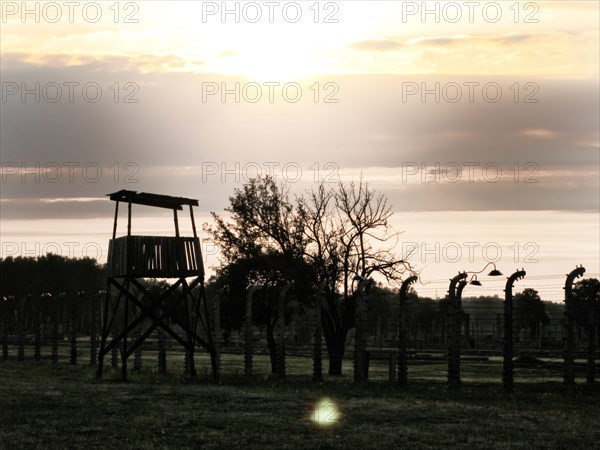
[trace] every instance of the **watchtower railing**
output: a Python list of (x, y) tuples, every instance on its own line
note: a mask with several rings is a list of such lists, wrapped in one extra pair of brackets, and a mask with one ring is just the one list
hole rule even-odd
[(189, 237), (141, 236), (124, 236), (109, 240), (108, 259), (108, 277), (115, 277), (127, 276), (142, 277), (173, 278), (180, 277), (202, 276), (203, 266), (199, 238)]

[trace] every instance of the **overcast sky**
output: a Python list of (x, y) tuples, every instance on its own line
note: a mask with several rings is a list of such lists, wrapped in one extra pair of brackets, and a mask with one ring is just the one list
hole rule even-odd
[(144, 2), (100, 3), (100, 10), (85, 2), (70, 12), (65, 3), (44, 4), (25, 15), (20, 2), (3, 2), (0, 40), (2, 89), (0, 131), (2, 171), (2, 222), (38, 219), (110, 218), (111, 206), (103, 195), (123, 188), (199, 198), (201, 211), (222, 211), (233, 188), (257, 173), (271, 172), (301, 192), (323, 178), (332, 182), (363, 177), (388, 196), (396, 211), (583, 211), (597, 217), (599, 205), (599, 14), (597, 2), (482, 2), (478, 7), (466, 2), (276, 2), (271, 11), (265, 2), (226, 2), (231, 12), (223, 17), (221, 2)]

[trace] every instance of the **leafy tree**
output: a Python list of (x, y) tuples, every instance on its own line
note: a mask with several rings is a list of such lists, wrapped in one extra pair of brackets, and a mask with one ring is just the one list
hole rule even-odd
[(514, 319), (517, 325), (517, 329), (525, 328), (529, 330), (530, 334), (530, 339), (534, 339), (539, 332), (540, 325), (548, 325), (549, 318), (545, 310), (545, 304), (541, 299), (537, 290), (530, 288), (526, 288), (521, 293), (517, 293), (514, 297)]
[[(215, 225), (205, 227), (221, 248), (224, 260), (217, 272), (216, 280), (218, 285), (229, 285), (228, 299), (223, 302), (222, 311), (227, 320), (221, 323), (228, 329), (240, 329), (245, 313), (246, 290), (249, 285), (254, 284), (264, 285), (264, 290), (258, 291), (253, 302), (253, 320), (257, 326), (266, 328), (267, 339), (273, 372), (276, 367), (276, 351), (274, 331), (279, 315), (277, 290), (288, 281), (295, 282), (294, 297), (305, 303), (310, 302), (310, 291), (306, 291), (310, 284), (310, 269), (303, 259), (301, 252), (303, 237), (301, 227), (293, 213), (294, 208), (289, 199), (287, 188), (278, 186), (271, 177), (253, 179), (241, 189), (236, 189), (226, 210), (230, 215), (232, 221), (228, 222), (213, 212)], [(292, 303), (300, 312), (303, 304)]]
[[(211, 284), (211, 291), (216, 291), (226, 285), (228, 289), (227, 295), (221, 297), (221, 327), (227, 332), (241, 329), (245, 322), (247, 291), (248, 286), (254, 284), (262, 284), (263, 288), (254, 294), (252, 306), (252, 317), (255, 325), (266, 331), (267, 345), (271, 361), (272, 373), (277, 370), (275, 330), (279, 317), (279, 293), (286, 280), (293, 279), (293, 274), (287, 273), (285, 262), (279, 254), (270, 254), (251, 259), (239, 259), (219, 269)], [(284, 315), (285, 322), (289, 323), (293, 314), (302, 313), (303, 309), (297, 302), (297, 293), (303, 289), (292, 289), (288, 294), (286, 300), (286, 309)]]
[(420, 333), (422, 336), (427, 335), (431, 335), (434, 331), (434, 327), (440, 306), (440, 302), (430, 298), (424, 297), (418, 297), (414, 291), (411, 291), (407, 297), (407, 308), (410, 320), (408, 325), (410, 334), (416, 338)]
[(573, 310), (574, 316), (578, 329), (588, 332), (590, 327), (590, 316), (595, 308), (600, 308), (600, 280), (593, 278), (589, 278), (587, 279), (583, 279), (573, 285)]

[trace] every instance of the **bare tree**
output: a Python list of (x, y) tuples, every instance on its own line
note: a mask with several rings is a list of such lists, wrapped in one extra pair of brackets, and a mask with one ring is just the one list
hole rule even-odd
[(398, 256), (395, 251), (399, 242), (400, 234), (391, 227), (389, 221), (394, 213), (385, 196), (379, 195), (361, 179), (358, 183), (345, 184), (341, 183), (329, 188), (322, 184), (300, 202), (298, 211), (304, 225), (303, 229), (306, 236), (305, 257), (317, 266), (320, 278), (332, 280), (325, 296), (326, 303), (321, 314), (324, 334), (328, 350), (330, 375), (341, 375), (342, 364), (348, 331), (355, 326), (356, 298), (354, 280), (357, 275), (365, 278), (377, 274), (391, 284), (399, 284), (405, 273), (414, 271), (407, 261), (410, 255)]

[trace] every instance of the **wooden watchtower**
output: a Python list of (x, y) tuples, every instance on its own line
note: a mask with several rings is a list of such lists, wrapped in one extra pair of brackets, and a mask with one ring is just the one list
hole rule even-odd
[[(193, 199), (123, 190), (108, 195), (111, 200), (116, 202), (112, 238), (109, 243), (107, 267), (107, 290), (103, 308), (102, 335), (98, 359), (97, 376), (102, 377), (104, 356), (114, 348), (121, 346), (122, 380), (127, 378), (127, 360), (144, 341), (159, 327), (185, 348), (191, 377), (195, 377), (194, 356), (195, 343), (199, 343), (213, 356), (215, 350), (208, 315), (201, 317), (201, 303), (205, 302), (204, 293), (204, 273), (201, 249), (194, 220), (193, 207), (198, 205), (198, 201)], [(175, 236), (141, 236), (132, 234), (132, 208), (133, 204), (173, 210)], [(193, 237), (180, 237), (178, 212), (183, 210), (184, 206), (189, 206)], [(144, 278), (163, 278), (172, 281), (167, 289), (159, 295), (151, 293), (140, 280)], [(117, 224), (120, 203), (127, 204), (127, 232), (125, 236), (117, 237)], [(205, 339), (197, 334), (197, 325), (199, 320), (205, 328)], [(117, 326), (117, 315), (122, 315), (121, 325)], [(110, 293), (116, 288), (116, 297)], [(110, 334), (114, 337), (109, 341)]]

